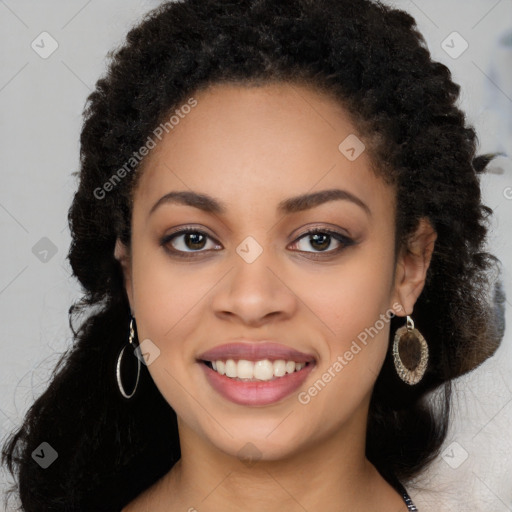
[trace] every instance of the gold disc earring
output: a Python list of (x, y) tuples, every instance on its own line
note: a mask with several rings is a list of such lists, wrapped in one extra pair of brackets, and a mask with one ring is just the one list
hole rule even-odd
[(429, 355), (428, 346), (422, 334), (414, 327), (414, 323), (411, 317), (407, 315), (407, 323), (396, 331), (393, 344), (393, 355), (394, 363), (397, 373), (402, 380), (409, 385), (414, 385), (421, 381), (427, 368)]

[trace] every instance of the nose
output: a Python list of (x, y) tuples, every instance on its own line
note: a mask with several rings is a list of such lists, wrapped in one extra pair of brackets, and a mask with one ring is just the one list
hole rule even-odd
[(233, 265), (215, 289), (212, 305), (214, 314), (222, 319), (254, 327), (262, 326), (266, 323), (285, 320), (292, 317), (297, 308), (298, 299), (293, 290), (293, 283), (286, 282), (289, 278), (271, 254), (272, 250), (268, 249), (263, 251), (255, 260), (245, 259), (237, 253), (233, 255)]

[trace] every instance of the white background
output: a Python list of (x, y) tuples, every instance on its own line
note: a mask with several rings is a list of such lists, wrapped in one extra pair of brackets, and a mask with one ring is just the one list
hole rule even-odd
[[(0, 153), (1, 157), (0, 216), (1, 257), (0, 264), (0, 388), (0, 435), (2, 439), (18, 425), (29, 406), (42, 393), (57, 359), (71, 341), (67, 315), (70, 304), (79, 297), (79, 286), (71, 277), (66, 258), (70, 240), (66, 217), (77, 181), (72, 173), (78, 170), (79, 137), (85, 100), (105, 68), (107, 51), (122, 43), (125, 33), (145, 12), (158, 5), (159, 1), (100, 0), (0, 0)], [(511, 332), (512, 276), (512, 163), (509, 156), (497, 158), (482, 182), (485, 202), (496, 212), (489, 247), (504, 262), (504, 287), (508, 294), (505, 341), (495, 356), (473, 373), (458, 380), (453, 423), (444, 453), (409, 490), (420, 511), (512, 511), (512, 336)], [(462, 85), (461, 105), (479, 133), (480, 152), (499, 151), (512, 155), (512, 0), (399, 0), (393, 4), (413, 14), (434, 58), (451, 68), (455, 81)], [(58, 49), (44, 60), (30, 46), (45, 30), (58, 42)], [(44, 236), (49, 239), (58, 251), (44, 263), (31, 250)], [(463, 49), (467, 41), (468, 47), (457, 59), (452, 57)], [(441, 45), (454, 47), (447, 54)]]

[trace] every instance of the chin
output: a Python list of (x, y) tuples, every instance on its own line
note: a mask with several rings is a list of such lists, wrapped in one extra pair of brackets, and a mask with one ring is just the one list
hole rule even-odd
[(238, 458), (242, 461), (254, 462), (259, 460), (264, 461), (274, 461), (286, 459), (302, 451), (310, 438), (310, 433), (304, 429), (304, 422), (300, 425), (295, 421), (292, 425), (288, 420), (282, 421), (287, 415), (282, 415), (279, 419), (273, 418), (250, 418), (224, 422), (221, 417), (216, 418), (221, 425), (229, 425), (225, 430), (215, 422), (213, 429), (211, 424), (202, 429), (201, 436), (217, 449), (232, 457)]

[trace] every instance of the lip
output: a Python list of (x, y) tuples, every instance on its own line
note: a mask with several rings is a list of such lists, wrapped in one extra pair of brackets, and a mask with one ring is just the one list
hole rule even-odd
[[(301, 386), (316, 365), (316, 359), (312, 354), (308, 354), (279, 343), (267, 340), (252, 340), (240, 339), (210, 349), (198, 356), (197, 361), (202, 368), (206, 378), (212, 388), (224, 398), (239, 405), (252, 406), (261, 406), (273, 404), (283, 399), (291, 394)], [(208, 366), (205, 361), (210, 362), (220, 360), (226, 361), (228, 359), (255, 361), (267, 359), (271, 361), (280, 360), (292, 360), (299, 363), (310, 363), (300, 370), (268, 381), (244, 381), (231, 378), (220, 374)]]
[(229, 343), (217, 346), (199, 355), (197, 360), (208, 361), (225, 360), (230, 359), (256, 361), (266, 359), (273, 361), (281, 359), (290, 360), (301, 363), (315, 363), (315, 358), (313, 355), (304, 353), (287, 346), (278, 343), (266, 341), (255, 342), (248, 341), (244, 342)]
[(273, 404), (285, 398), (295, 392), (304, 382), (315, 366), (315, 362), (312, 362), (300, 370), (269, 381), (244, 381), (238, 380), (221, 375), (201, 361), (197, 362), (202, 368), (207, 380), (213, 389), (224, 398), (238, 405), (251, 406), (263, 406)]

